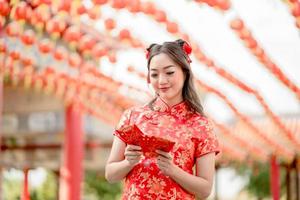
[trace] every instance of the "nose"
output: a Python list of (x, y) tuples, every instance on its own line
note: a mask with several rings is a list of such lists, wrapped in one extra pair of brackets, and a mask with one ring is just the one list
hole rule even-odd
[(159, 85), (164, 85), (168, 83), (168, 78), (166, 76), (162, 75), (161, 76), (160, 74), (159, 79), (158, 81)]

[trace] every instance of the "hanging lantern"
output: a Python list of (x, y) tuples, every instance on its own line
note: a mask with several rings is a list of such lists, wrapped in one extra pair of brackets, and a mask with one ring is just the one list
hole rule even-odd
[(108, 51), (106, 47), (102, 44), (101, 43), (97, 43), (94, 47), (92, 51), (92, 55), (96, 58), (99, 58), (106, 55)]
[(75, 26), (72, 26), (68, 27), (64, 33), (63, 37), (65, 41), (67, 41), (68, 42), (70, 47), (74, 50), (77, 44), (80, 40), (81, 34), (79, 27), (74, 25)]
[(51, 16), (50, 11), (50, 7), (45, 4), (41, 4), (43, 5), (39, 5), (36, 9), (34, 9), (32, 18), (31, 19), (31, 24), (36, 27), (37, 30), (42, 30), (43, 27), (44, 29), (44, 24), (49, 21), (49, 20)]
[(0, 0), (0, 15), (4, 16), (4, 17), (8, 15), (9, 15), (11, 9), (9, 5), (8, 1), (4, 0)]
[(58, 46), (54, 51), (54, 55), (53, 55), (56, 60), (60, 61), (67, 58), (67, 54), (68, 54), (67, 50), (62, 46)]
[(96, 7), (93, 7), (87, 11), (88, 16), (93, 20), (96, 20), (100, 18), (101, 14), (101, 12), (99, 6), (94, 6)]
[(299, 15), (300, 17), (300, 1), (297, 1), (293, 3), (292, 8), (292, 15), (297, 18)]
[(34, 31), (33, 31), (30, 29), (28, 29), (28, 31), (27, 29), (21, 37), (22, 42), (27, 46), (31, 46), (35, 41), (35, 35)]
[(104, 23), (105, 23), (105, 26), (107, 30), (111, 30), (115, 28), (116, 27), (116, 23), (114, 19), (110, 18), (106, 19)]
[(82, 15), (86, 13), (87, 11), (86, 7), (81, 3), (79, 7), (77, 9), (77, 14)]
[(54, 44), (48, 39), (42, 39), (39, 43), (38, 47), (40, 52), (44, 54), (46, 54), (50, 52), (51, 51), (52, 51)]
[(244, 28), (245, 29), (240, 30), (238, 33), (239, 37), (243, 40), (246, 40), (251, 37), (251, 35), (250, 31)]
[(68, 58), (68, 62), (70, 66), (75, 67), (79, 67), (80, 63), (81, 65), (82, 60), (79, 54), (77, 53), (71, 53)]
[(62, 12), (66, 12), (66, 13), (70, 12), (71, 5), (71, 1), (58, 1), (60, 2), (58, 8), (59, 11)]
[(95, 37), (94, 39), (91, 35), (87, 34), (82, 36), (80, 41), (79, 42), (79, 49), (82, 53), (87, 54), (91, 53), (90, 52), (93, 48), (96, 43)]
[(297, 28), (299, 28), (300, 30), (300, 16), (296, 18), (296, 24)]
[(241, 30), (244, 26), (243, 21), (240, 19), (235, 19), (230, 22), (230, 27), (235, 30)]
[(102, 5), (107, 3), (109, 1), (107, 0), (93, 0), (93, 3), (97, 5)]
[(123, 29), (119, 32), (119, 36), (120, 40), (131, 39), (131, 35), (129, 31), (130, 30), (124, 29)]
[(12, 59), (13, 60), (19, 60), (20, 56), (20, 52), (16, 50), (14, 50), (10, 52), (9, 55)]
[(22, 28), (20, 26), (17, 22), (14, 21), (10, 23), (6, 26), (6, 34), (10, 37), (17, 37), (19, 34), (20, 33), (22, 32)]
[(141, 10), (141, 5), (140, 0), (130, 0), (132, 1), (128, 1), (127, 4), (128, 10), (133, 13), (140, 12)]
[(28, 57), (24, 57), (20, 59), (22, 60), (21, 61), (24, 66), (33, 66), (34, 64), (34, 60), (32, 58)]
[(6, 53), (7, 49), (6, 47), (5, 40), (4, 39), (0, 39), (0, 55), (2, 53)]
[(217, 6), (222, 10), (228, 10), (231, 6), (230, 2), (227, 0), (218, 0), (218, 2)]
[(168, 32), (173, 33), (173, 34), (178, 32), (178, 25), (176, 23), (172, 22), (167, 22), (167, 27), (166, 27)]
[(155, 6), (153, 2), (147, 2), (143, 3), (141, 8), (142, 12), (144, 12), (146, 14), (150, 15), (154, 15), (156, 11), (156, 10)]
[(116, 53), (115, 52), (111, 52), (108, 54), (108, 58), (111, 63), (116, 63), (117, 59), (116, 57)]
[(246, 46), (251, 49), (255, 48), (257, 45), (257, 43), (252, 37), (250, 38), (249, 39), (244, 42), (246, 42)]
[(6, 21), (5, 17), (4, 17), (0, 15), (0, 29), (1, 31), (4, 27)]
[(20, 2), (19, 2), (15, 8), (13, 15), (14, 19), (18, 21), (21, 21), (22, 24), (26, 23), (24, 22), (31, 19), (30, 18), (32, 14), (32, 10), (31, 8), (26, 2), (22, 1)]
[(65, 29), (66, 27), (66, 22), (64, 20), (57, 18), (59, 17), (55, 17), (51, 19), (46, 23), (46, 28), (47, 32), (51, 35), (52, 38), (56, 40)]
[(131, 39), (131, 43), (132, 47), (137, 48), (143, 48), (143, 44), (137, 39)]
[(154, 15), (156, 21), (165, 23), (167, 21), (167, 17), (165, 12), (161, 10), (157, 10)]
[(122, 0), (113, 0), (112, 5), (113, 8), (117, 9), (121, 9), (126, 7), (126, 1)]

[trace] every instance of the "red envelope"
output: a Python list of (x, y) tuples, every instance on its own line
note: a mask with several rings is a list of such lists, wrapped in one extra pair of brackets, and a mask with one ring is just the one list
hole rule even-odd
[(126, 126), (120, 129), (116, 130), (123, 141), (128, 144), (137, 145), (142, 147), (142, 150), (145, 156), (150, 157), (156, 156), (157, 155), (156, 150), (161, 150), (166, 152), (170, 152), (173, 147), (175, 143), (176, 142), (169, 141), (169, 140), (158, 137), (145, 135), (136, 125), (131, 125), (133, 126)]

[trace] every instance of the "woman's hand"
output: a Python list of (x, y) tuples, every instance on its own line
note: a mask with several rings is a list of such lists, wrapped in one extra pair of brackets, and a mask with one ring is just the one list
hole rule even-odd
[(140, 160), (142, 155), (141, 148), (140, 146), (132, 145), (127, 145), (125, 149), (124, 155), (126, 160), (130, 163), (128, 164), (133, 167), (134, 166), (139, 163)]
[(158, 155), (157, 160), (157, 164), (160, 169), (164, 174), (168, 176), (172, 176), (174, 173), (176, 166), (173, 162), (173, 158), (170, 153), (159, 150), (156, 150), (156, 152)]

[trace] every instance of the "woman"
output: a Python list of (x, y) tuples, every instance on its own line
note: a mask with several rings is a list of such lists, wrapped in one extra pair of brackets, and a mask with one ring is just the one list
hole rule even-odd
[[(105, 176), (110, 183), (119, 181), (125, 178), (125, 185), (122, 198), (128, 200), (157, 199), (172, 199), (193, 200), (197, 197), (204, 199), (210, 195), (213, 182), (215, 167), (215, 156), (219, 151), (218, 141), (212, 131), (211, 125), (203, 113), (203, 110), (194, 88), (193, 77), (190, 66), (191, 61), (189, 55), (191, 52), (191, 47), (184, 40), (177, 40), (173, 42), (166, 42), (161, 45), (157, 44), (153, 44), (147, 49), (148, 69), (148, 83), (150, 83), (156, 92), (156, 97), (148, 104), (144, 106), (131, 108), (125, 111), (117, 128), (127, 125), (135, 124), (141, 129), (144, 134), (151, 136), (157, 136), (175, 142), (173, 149), (169, 152), (157, 150), (157, 157), (148, 157), (142, 154), (142, 150), (140, 146), (128, 145), (122, 140), (118, 132), (116, 131), (110, 155), (107, 162)], [(195, 172), (192, 172), (195, 165)]]

